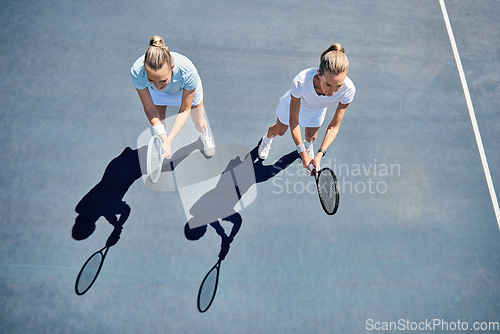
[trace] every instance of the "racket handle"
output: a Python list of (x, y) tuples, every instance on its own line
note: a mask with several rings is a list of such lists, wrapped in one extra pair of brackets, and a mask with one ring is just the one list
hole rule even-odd
[(308, 167), (309, 168), (307, 169), (313, 173), (317, 172), (316, 171), (314, 166), (311, 162)]
[[(162, 144), (160, 148), (161, 150), (161, 156), (164, 158), (169, 159), (173, 156), (172, 155), (168, 156), (165, 156), (165, 152), (163, 148), (163, 141), (159, 135)], [(167, 135), (166, 132), (165, 135)]]

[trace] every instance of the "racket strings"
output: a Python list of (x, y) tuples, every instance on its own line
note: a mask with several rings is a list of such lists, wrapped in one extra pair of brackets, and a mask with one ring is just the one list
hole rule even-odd
[(318, 178), (318, 186), (319, 196), (322, 204), (327, 212), (332, 213), (335, 209), (337, 204), (338, 198), (338, 189), (336, 180), (333, 174), (326, 172), (321, 172)]
[(162, 166), (162, 152), (161, 139), (159, 140), (154, 140), (152, 144), (150, 158), (150, 176), (153, 181), (156, 182), (159, 178), (161, 174)]

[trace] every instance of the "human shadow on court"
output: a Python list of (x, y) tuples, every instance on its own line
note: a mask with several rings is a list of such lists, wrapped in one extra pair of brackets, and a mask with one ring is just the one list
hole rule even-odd
[[(104, 248), (94, 253), (83, 266), (77, 278), (75, 290), (78, 295), (86, 293), (91, 287), (100, 271), (108, 250), (118, 242), (124, 225), (130, 214), (131, 208), (123, 199), (131, 185), (145, 173), (141, 168), (141, 161), (145, 161), (147, 152), (147, 145), (137, 149), (125, 148), (123, 152), (109, 163), (104, 172), (102, 179), (80, 200), (75, 209), (78, 214), (72, 229), (72, 237), (76, 240), (83, 240), (92, 235), (96, 228), (96, 224), (100, 217), (103, 217), (114, 227), (107, 240)], [(198, 140), (178, 150), (169, 160), (165, 160), (162, 168), (163, 172), (173, 171), (176, 165), (195, 150), (203, 147), (201, 141)]]
[[(235, 208), (249, 189), (257, 183), (265, 182), (275, 176), (290, 165), (299, 158), (298, 152), (293, 151), (281, 157), (278, 161), (271, 165), (264, 165), (262, 160), (258, 159), (258, 145), (245, 155), (243, 159), (239, 156), (232, 159), (221, 174), (217, 184), (214, 188), (208, 191), (197, 200), (192, 206), (188, 212), (193, 216), (185, 225), (185, 235), (188, 240), (199, 240), (205, 233), (208, 225), (214, 228), (222, 240), (221, 247), (221, 252), (226, 254), (230, 244), (237, 233), (242, 222), (241, 216), (235, 210)], [(233, 224), (232, 230), (228, 237), (225, 233), (224, 230), (220, 224), (219, 220), (226, 221)], [(252, 168), (244, 168), (249, 164)]]
[[(147, 145), (137, 149), (125, 148), (123, 152), (108, 164), (100, 181), (80, 200), (75, 209), (78, 214), (72, 229), (72, 237), (76, 240), (85, 240), (95, 232), (97, 221), (102, 217), (113, 226), (113, 230), (108, 237), (104, 248), (94, 253), (84, 265), (77, 279), (77, 294), (84, 294), (90, 287), (99, 273), (108, 250), (118, 242), (125, 223), (128, 219), (132, 209), (123, 199), (131, 185), (147, 172), (141, 166), (141, 161), (145, 161), (147, 152)], [(239, 195), (228, 202), (221, 183), (202, 197), (193, 208), (192, 212), (197, 218), (202, 217), (204, 213), (216, 204), (221, 211), (217, 210), (216, 213), (226, 213), (220, 216), (221, 221), (226, 221), (233, 224), (231, 231), (228, 235), (217, 218), (209, 223), (221, 238), (220, 258), (224, 259), (228, 252), (231, 243), (238, 232), (242, 222), (241, 216), (233, 210), (234, 205), (253, 184), (270, 179), (297, 159), (298, 155), (294, 152), (286, 155), (273, 165), (264, 166), (257, 156), (257, 146), (243, 160), (239, 157), (232, 159), (222, 174), (226, 176), (232, 175), (234, 169), (251, 159), (255, 178), (248, 178), (254, 182), (246, 182), (233, 183), (233, 190)], [(198, 140), (175, 152), (171, 159), (165, 161), (161, 172), (171, 172), (188, 156), (196, 150), (202, 150), (202, 142)], [(78, 285), (82, 273), (92, 258), (97, 258), (100, 253), (101, 259), (100, 265), (89, 266), (95, 276), (86, 272), (86, 276), (90, 278), (78, 289)], [(200, 238), (206, 232), (206, 224), (200, 228), (194, 229), (187, 228), (185, 233), (188, 239), (195, 240)], [(223, 199), (224, 205), (220, 205), (212, 201)], [(82, 288), (86, 284), (90, 284), (86, 289)]]
[[(118, 241), (122, 227), (128, 218), (131, 210), (129, 205), (123, 199), (123, 198), (132, 184), (146, 172), (142, 170), (140, 161), (145, 161), (147, 152), (147, 145), (137, 149), (125, 148), (123, 152), (111, 161), (106, 168), (102, 178), (78, 203), (75, 210), (78, 214), (75, 221), (72, 231), (72, 235), (75, 240), (82, 240), (88, 238), (96, 230), (96, 223), (100, 217), (104, 217), (114, 228), (107, 243), (114, 245)], [(168, 172), (174, 170), (175, 166), (193, 151), (202, 147), (201, 141), (198, 140), (176, 151), (172, 158), (164, 161), (162, 172)]]
[[(208, 225), (212, 227), (221, 238), (221, 243), (217, 262), (209, 271), (203, 279), (199, 288), (197, 300), (197, 309), (202, 313), (207, 311), (213, 303), (217, 290), (221, 264), (228, 254), (230, 247), (242, 224), (242, 216), (234, 210), (245, 194), (256, 183), (265, 182), (278, 174), (299, 158), (298, 152), (294, 151), (285, 155), (272, 165), (264, 165), (257, 155), (258, 145), (242, 159), (238, 156), (230, 161), (221, 175), (216, 186), (198, 199), (188, 212), (193, 216), (185, 225), (184, 231), (187, 239), (192, 240), (198, 240), (206, 233)], [(231, 230), (228, 235), (221, 224), (224, 220), (232, 224)], [(251, 169), (245, 168), (244, 164), (251, 164)], [(190, 228), (190, 225), (201, 226)], [(244, 173), (251, 174), (245, 177)]]

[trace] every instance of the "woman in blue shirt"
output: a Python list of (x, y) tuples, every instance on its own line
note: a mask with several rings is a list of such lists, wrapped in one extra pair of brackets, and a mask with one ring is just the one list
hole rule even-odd
[[(202, 83), (196, 68), (188, 58), (180, 54), (170, 51), (160, 36), (152, 36), (146, 53), (135, 61), (130, 72), (133, 84), (138, 93), (148, 119), (155, 133), (161, 137), (166, 158), (172, 156), (171, 147), (172, 141), (179, 132), (186, 122), (190, 115), (197, 130), (201, 133), (200, 137), (204, 145), (204, 152), (206, 156), (213, 156), (215, 152), (215, 146), (212, 138), (208, 130), (207, 123), (203, 115), (204, 111), (203, 102), (203, 92)], [(169, 134), (166, 133), (164, 121), (166, 114), (167, 105), (180, 105), (179, 111)]]

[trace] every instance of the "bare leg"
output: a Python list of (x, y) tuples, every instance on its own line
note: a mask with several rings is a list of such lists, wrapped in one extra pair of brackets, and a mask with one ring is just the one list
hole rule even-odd
[(315, 156), (314, 151), (313, 143), (317, 137), (319, 127), (307, 127), (305, 130), (305, 138), (306, 140), (304, 144), (306, 149), (307, 154), (312, 158)]
[(204, 117), (204, 106), (202, 101), (201, 103), (197, 105), (192, 107), (191, 112), (191, 118), (193, 123), (195, 127), (200, 133), (204, 133), (207, 132), (208, 128), (207, 123)]
[(167, 106), (163, 106), (155, 105), (156, 108), (159, 114), (160, 118), (161, 121), (165, 120), (166, 116), (166, 114)]
[(269, 128), (266, 135), (262, 139), (258, 151), (258, 155), (261, 160), (265, 160), (268, 156), (270, 148), (271, 148), (272, 138), (276, 136), (282, 136), (286, 133), (288, 129), (288, 125), (284, 124), (277, 119), (276, 123)]
[(215, 153), (215, 144), (213, 140), (212, 136), (208, 131), (208, 126), (207, 122), (204, 117), (204, 106), (202, 101), (201, 103), (197, 105), (192, 107), (191, 112), (191, 119), (197, 131), (201, 133), (200, 137), (203, 143), (204, 147), (203, 151), (206, 156), (209, 157), (213, 156)]
[(306, 141), (310, 143), (314, 142), (317, 137), (319, 127), (307, 127), (305, 130), (305, 137)]
[(279, 119), (277, 119), (276, 123), (269, 128), (267, 132), (267, 137), (270, 139), (278, 135), (281, 136), (283, 136), (286, 132), (288, 129), (288, 125), (286, 125), (279, 121)]

